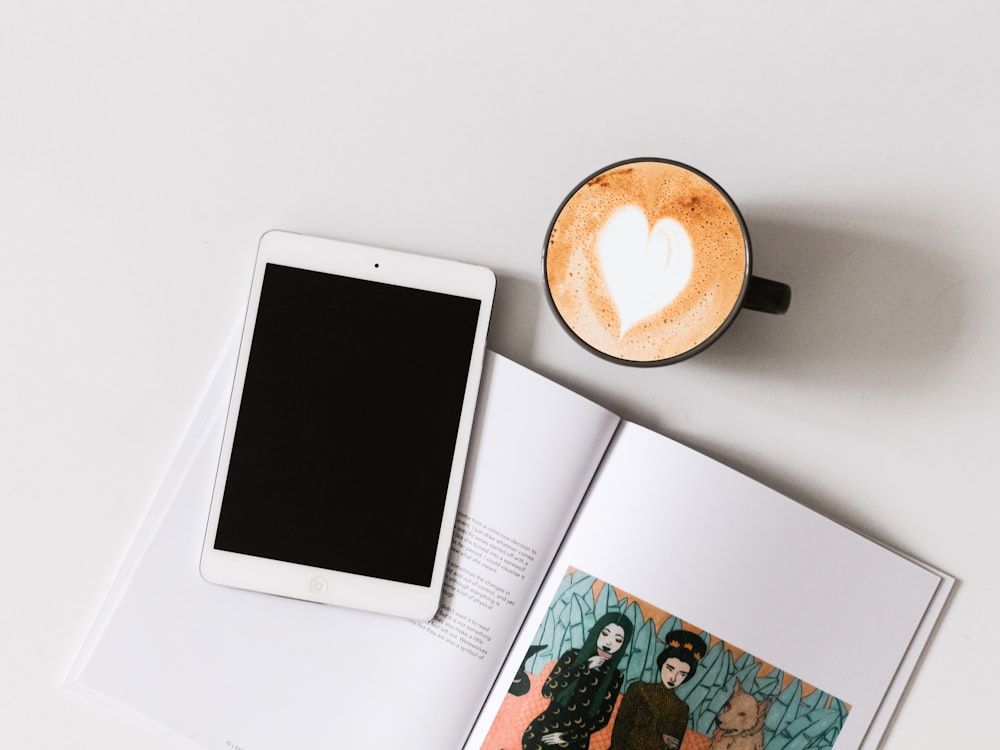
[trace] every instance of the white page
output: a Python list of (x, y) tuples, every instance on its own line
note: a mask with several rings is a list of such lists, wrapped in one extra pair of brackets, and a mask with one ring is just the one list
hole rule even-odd
[[(533, 716), (517, 707), (519, 698), (504, 695), (528, 649), (546, 614), (568, 569), (575, 568), (681, 619), (685, 625), (710, 634), (850, 704), (850, 711), (836, 741), (836, 748), (875, 748), (954, 581), (889, 551), (732, 470), (669, 439), (632, 424), (624, 424), (617, 435), (546, 582), (466, 746), (471, 750), (498, 750), (501, 733), (488, 734), (499, 709), (520, 722)], [(590, 750), (607, 747), (614, 719), (602, 739), (596, 736)], [(504, 740), (512, 742), (511, 730), (523, 726), (512, 719)]]
[(232, 340), (162, 488), (69, 676), (69, 686), (112, 702), (208, 748), (276, 750), (299, 747), (460, 747), (489, 689), (535, 591), (618, 422), (617, 416), (497, 355), (488, 355), (460, 511), (465, 534), (461, 572), (452, 581), (451, 614), (432, 625), (214, 586), (203, 581), (197, 570), (236, 351), (236, 339)]

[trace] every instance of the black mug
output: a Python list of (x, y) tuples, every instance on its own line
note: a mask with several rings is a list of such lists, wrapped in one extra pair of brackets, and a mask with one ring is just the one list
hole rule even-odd
[(753, 276), (750, 236), (738, 208), (725, 191), (708, 176), (680, 162), (657, 158), (639, 158), (618, 162), (593, 173), (576, 186), (558, 208), (545, 238), (544, 267), (548, 300), (562, 324), (584, 347), (610, 360), (628, 365), (653, 366), (680, 362), (707, 348), (723, 334), (742, 308), (778, 314), (788, 311), (791, 292), (786, 284)]

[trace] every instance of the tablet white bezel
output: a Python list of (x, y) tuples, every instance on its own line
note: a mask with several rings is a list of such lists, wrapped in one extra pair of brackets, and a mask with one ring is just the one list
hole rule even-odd
[[(210, 582), (248, 590), (429, 621), (438, 610), (462, 482), (484, 360), (487, 332), (495, 291), (495, 275), (486, 267), (275, 230), (264, 234), (260, 240), (217, 473), (199, 567), (203, 578)], [(270, 263), (469, 298), (481, 303), (436, 551), (430, 585), (426, 587), (219, 550), (214, 547), (234, 437), (266, 264)]]

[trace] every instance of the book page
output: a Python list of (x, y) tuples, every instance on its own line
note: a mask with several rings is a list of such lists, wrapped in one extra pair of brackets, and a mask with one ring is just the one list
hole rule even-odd
[(435, 621), (422, 623), (215, 586), (202, 581), (197, 571), (237, 345), (233, 340), (175, 461), (68, 679), (71, 687), (109, 702), (207, 748), (258, 750), (315, 747), (460, 747), (619, 420), (615, 415), (497, 355), (488, 354), (442, 609)]
[(875, 748), (953, 581), (856, 534), (732, 470), (669, 439), (627, 423), (617, 434), (466, 747), (470, 750), (542, 747), (561, 743), (598, 750), (653, 746), (689, 750), (753, 743), (731, 747), (795, 748)]

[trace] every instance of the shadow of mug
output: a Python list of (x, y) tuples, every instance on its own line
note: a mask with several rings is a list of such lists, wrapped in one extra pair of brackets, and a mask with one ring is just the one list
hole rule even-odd
[(756, 247), (765, 249), (767, 270), (788, 279), (796, 287), (796, 312), (776, 328), (752, 315), (740, 316), (732, 326), (733, 333), (699, 360), (699, 366), (730, 367), (738, 359), (740, 368), (821, 386), (897, 389), (934, 379), (947, 367), (948, 355), (959, 335), (966, 304), (961, 281), (938, 249), (954, 245), (945, 228), (921, 223), (910, 216), (876, 215), (865, 209), (849, 210), (851, 222), (824, 220), (822, 207), (771, 206), (746, 210)]

